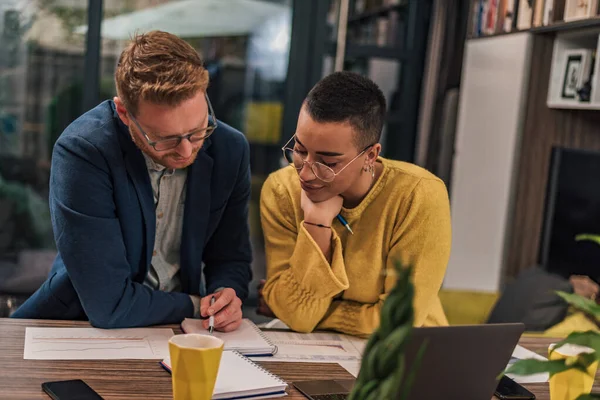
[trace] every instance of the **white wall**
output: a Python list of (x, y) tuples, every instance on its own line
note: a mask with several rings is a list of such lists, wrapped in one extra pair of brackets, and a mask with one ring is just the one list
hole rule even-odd
[(463, 67), (456, 143), (451, 188), (451, 202), (453, 237), (452, 253), (443, 288), (485, 291), (495, 291), (499, 289), (506, 251), (507, 233), (512, 213), (512, 205), (514, 197), (514, 176), (517, 165), (525, 108), (532, 40), (528, 32), (497, 37), (471, 40), (467, 42)]

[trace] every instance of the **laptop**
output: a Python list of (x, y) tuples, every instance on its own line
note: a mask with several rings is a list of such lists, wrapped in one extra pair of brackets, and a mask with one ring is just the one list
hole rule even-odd
[[(426, 343), (426, 349), (408, 397), (409, 400), (448, 399), (474, 400), (491, 399), (498, 383), (497, 377), (507, 366), (513, 351), (525, 329), (524, 324), (518, 323), (420, 328), (414, 328), (405, 353), (405, 360), (409, 370), (415, 361), (416, 355), (421, 346)], [(354, 380), (315, 380), (293, 382), (294, 386), (308, 398), (314, 400), (344, 400), (351, 391)]]

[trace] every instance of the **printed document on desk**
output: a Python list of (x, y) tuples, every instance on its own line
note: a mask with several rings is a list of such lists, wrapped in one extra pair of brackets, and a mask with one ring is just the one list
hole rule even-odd
[[(532, 358), (545, 361), (547, 359), (519, 345), (517, 345), (512, 354), (511, 359), (507, 367), (511, 366), (514, 363), (519, 360), (528, 359)], [(524, 384), (529, 383), (543, 383), (548, 382), (549, 378), (549, 373), (541, 373), (525, 376), (520, 376), (509, 374), (507, 374), (508, 377), (514, 380), (518, 383)]]
[[(224, 346), (225, 350), (235, 350), (246, 356), (270, 356), (274, 354), (278, 351), (277, 346), (270, 342), (268, 338), (263, 333), (250, 319), (243, 319), (241, 326), (237, 330), (226, 333), (215, 331), (214, 336), (224, 341)], [(207, 330), (202, 326), (203, 320), (186, 318), (181, 324), (182, 330), (186, 333), (192, 333), (207, 334)]]
[(172, 329), (160, 328), (140, 328), (107, 330), (95, 328), (49, 328), (27, 327), (25, 336), (24, 359), (53, 360), (71, 360), (124, 359), (154, 359), (159, 360), (169, 356), (168, 340), (174, 335)]
[(327, 363), (334, 362), (360, 361), (367, 340), (356, 338), (342, 334), (321, 332), (306, 334), (287, 331), (283, 332), (277, 331), (263, 331), (263, 335), (268, 338), (270, 342), (277, 346), (278, 352), (272, 357), (260, 359), (260, 361), (301, 362), (320, 362)]

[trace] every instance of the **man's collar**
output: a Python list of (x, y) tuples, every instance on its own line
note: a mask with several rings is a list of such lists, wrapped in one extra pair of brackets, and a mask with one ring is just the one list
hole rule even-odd
[(155, 171), (160, 172), (165, 171), (166, 167), (156, 162), (144, 152), (142, 150), (141, 152), (144, 157), (147, 169), (151, 171)]

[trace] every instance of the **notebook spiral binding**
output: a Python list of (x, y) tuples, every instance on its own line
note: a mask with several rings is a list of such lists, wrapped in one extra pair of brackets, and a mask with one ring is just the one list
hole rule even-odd
[(252, 366), (268, 375), (283, 385), (287, 385), (287, 382), (277, 375), (274, 374), (264, 368), (249, 358), (234, 350), (230, 351), (235, 354), (239, 357), (252, 365)]
[(268, 344), (274, 349), (272, 354), (274, 355), (277, 354), (278, 350), (278, 346), (273, 343), (264, 333), (258, 326), (253, 323), (251, 324), (253, 328), (263, 339)]

